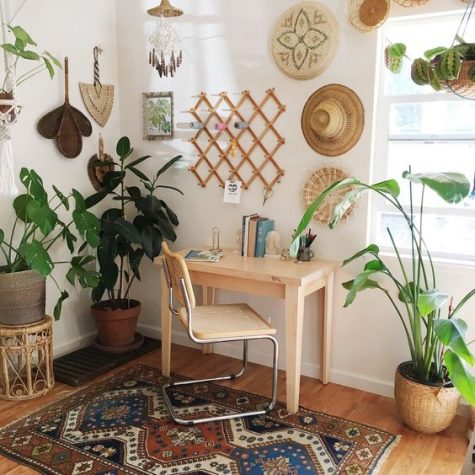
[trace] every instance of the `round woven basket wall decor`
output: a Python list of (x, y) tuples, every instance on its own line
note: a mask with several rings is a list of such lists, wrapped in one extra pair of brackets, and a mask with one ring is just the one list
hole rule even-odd
[(359, 140), (364, 128), (365, 116), (363, 104), (357, 95), (352, 89), (340, 84), (329, 84), (319, 89), (311, 95), (304, 107), (301, 120), (302, 130), (308, 144), (316, 152), (326, 156), (339, 156), (350, 150)]
[[(348, 178), (347, 174), (339, 168), (331, 167), (323, 167), (313, 172), (311, 176), (304, 186), (303, 193), (303, 198), (305, 209), (328, 187), (337, 181)], [(335, 207), (351, 189), (350, 185), (334, 192), (329, 195), (323, 204), (316, 212), (313, 216), (314, 220), (324, 224), (328, 224), (330, 220)], [(352, 205), (342, 218), (348, 218), (356, 205)]]
[(331, 11), (319, 3), (311, 1), (304, 1), (288, 9), (280, 18), (273, 32), (272, 45), (272, 54), (277, 65), (284, 73), (294, 79), (307, 80), (314, 78), (323, 72), (334, 58), (338, 44), (338, 26), (335, 18)]
[(415, 7), (423, 5), (427, 3), (428, 3), (429, 0), (394, 0), (396, 3), (404, 7)]
[(351, 24), (357, 29), (364, 32), (373, 31), (382, 25), (388, 17), (390, 12), (390, 0), (349, 0), (348, 7), (348, 17)]

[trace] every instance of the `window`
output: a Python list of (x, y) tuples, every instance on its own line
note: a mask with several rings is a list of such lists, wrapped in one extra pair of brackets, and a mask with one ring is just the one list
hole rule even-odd
[[(441, 92), (437, 93), (429, 86), (419, 86), (412, 82), (410, 75), (411, 60), (406, 60), (401, 74), (394, 75), (382, 66), (380, 77), (377, 117), (375, 132), (374, 176), (376, 181), (396, 177), (402, 186), (401, 202), (408, 206), (408, 192), (405, 181), (399, 178), (410, 165), (413, 172), (428, 172), (457, 171), (465, 174), (473, 183), (471, 196), (457, 206), (447, 204), (431, 192), (426, 193), (423, 229), (424, 236), (433, 256), (437, 257), (475, 261), (475, 100), (462, 99), (453, 94)], [(380, 37), (383, 47), (389, 42), (404, 42), (408, 47), (407, 55), (412, 59), (423, 55), (424, 51), (433, 47), (451, 45), (461, 19), (461, 12), (455, 14), (394, 20), (386, 24)], [(386, 230), (390, 226), (398, 242), (408, 248), (410, 244), (405, 222), (390, 205), (376, 199), (373, 203), (373, 242), (377, 242), (382, 249), (390, 251), (392, 247)], [(475, 39), (466, 37), (467, 42)]]

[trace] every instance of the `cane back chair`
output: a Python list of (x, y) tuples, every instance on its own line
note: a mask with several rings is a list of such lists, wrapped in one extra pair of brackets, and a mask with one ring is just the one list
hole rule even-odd
[[(277, 394), (278, 353), (278, 343), (274, 336), (277, 331), (272, 327), (247, 304), (219, 304), (204, 306), (197, 306), (187, 266), (182, 255), (171, 252), (166, 242), (162, 242), (162, 247), (164, 255), (164, 274), (169, 290), (169, 309), (172, 315), (179, 318), (192, 341), (199, 344), (204, 344), (237, 341), (243, 341), (243, 354), (242, 367), (239, 373), (229, 375), (197, 380), (170, 382), (164, 385), (162, 390), (165, 403), (174, 421), (179, 424), (191, 425), (242, 417), (263, 415), (271, 411), (275, 405)], [(167, 390), (176, 387), (218, 381), (233, 380), (243, 375), (246, 369), (248, 361), (248, 341), (266, 339), (271, 341), (273, 345), (273, 366), (272, 395), (269, 404), (264, 408), (238, 413), (191, 419), (183, 419), (178, 416), (168, 395)], [(179, 304), (177, 309), (174, 305), (175, 300)]]

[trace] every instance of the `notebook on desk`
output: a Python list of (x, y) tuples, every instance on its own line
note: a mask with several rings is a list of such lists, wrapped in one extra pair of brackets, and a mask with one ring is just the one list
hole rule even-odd
[(223, 253), (216, 253), (208, 251), (198, 250), (190, 250), (185, 256), (185, 261), (192, 262), (218, 262)]

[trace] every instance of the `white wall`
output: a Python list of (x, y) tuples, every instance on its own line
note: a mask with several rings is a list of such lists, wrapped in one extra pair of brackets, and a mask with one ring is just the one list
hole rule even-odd
[[(104, 83), (118, 83), (115, 0), (83, 0), (79, 1), (47, 0), (27, 1), (13, 23), (23, 26), (38, 44), (41, 50), (46, 49), (59, 59), (69, 56), (70, 68), (70, 103), (87, 114), (79, 90), (78, 81), (91, 83), (93, 79), (93, 46), (100, 45), (104, 50), (100, 60), (101, 78)], [(87, 161), (97, 150), (99, 131), (104, 135), (107, 151), (115, 151), (115, 142), (119, 133), (119, 103), (118, 99), (107, 126), (103, 129), (91, 118), (93, 133), (91, 137), (84, 138), (82, 155), (73, 160), (66, 159), (57, 150), (54, 141), (42, 138), (36, 130), (36, 124), (39, 118), (64, 102), (64, 76), (61, 71), (51, 81), (47, 73), (43, 73), (20, 87), (17, 92), (18, 101), (23, 107), (18, 123), (13, 128), (13, 143), (17, 175), (22, 166), (35, 169), (44, 179), (47, 188), (54, 184), (61, 190), (70, 190), (74, 187), (86, 195), (93, 192), (87, 174)], [(94, 325), (89, 314), (89, 293), (68, 289), (72, 298), (64, 305), (62, 319), (54, 324), (54, 345), (58, 354), (82, 344), (85, 336), (94, 332)], [(47, 311), (52, 312), (58, 293), (50, 278), (47, 287)], [(0, 219), (3, 227), (5, 217), (13, 218), (9, 199), (1, 199), (0, 204)], [(68, 250), (64, 247), (55, 252), (59, 260), (68, 260)], [(55, 274), (61, 285), (65, 285), (63, 268), (58, 268)], [(15, 11), (21, 0), (10, 0), (11, 12)]]
[[(175, 122), (187, 122), (189, 115), (181, 113), (193, 104), (191, 96), (203, 91), (209, 92), (250, 90), (258, 96), (273, 86), (288, 109), (277, 125), (288, 141), (276, 158), (287, 173), (266, 205), (262, 206), (263, 190), (256, 184), (243, 194), (241, 206), (222, 204), (222, 191), (214, 182), (202, 190), (185, 167), (171, 170), (166, 180), (184, 190), (185, 198), (166, 191), (163, 196), (175, 209), (181, 220), (176, 248), (211, 244), (211, 226), (218, 225), (221, 229), (222, 245), (233, 247), (242, 214), (257, 212), (275, 219), (284, 247), (303, 210), (301, 192), (306, 179), (315, 168), (333, 164), (364, 180), (370, 177), (371, 136), (377, 33), (362, 34), (348, 25), (345, 18), (345, 0), (323, 1), (335, 14), (340, 24), (340, 46), (332, 65), (320, 76), (308, 82), (292, 81), (276, 67), (271, 57), (269, 40), (272, 29), (281, 13), (295, 2), (291, 0), (199, 0), (175, 0), (186, 14), (175, 22), (184, 40), (184, 62), (175, 79), (160, 79), (147, 63), (148, 39), (154, 21), (145, 11), (159, 2), (154, 0), (81, 1), (37, 0), (27, 2), (15, 23), (23, 25), (40, 45), (59, 57), (69, 56), (71, 65), (71, 103), (84, 111), (77, 85), (78, 80), (92, 82), (92, 48), (99, 43), (105, 51), (101, 58), (102, 82), (120, 84), (120, 95), (108, 125), (103, 129), (93, 122), (93, 137), (85, 139), (83, 153), (76, 160), (67, 160), (58, 153), (53, 142), (40, 137), (35, 128), (38, 118), (63, 102), (63, 80), (60, 74), (51, 81), (45, 74), (24, 85), (17, 96), (24, 107), (13, 135), (17, 170), (22, 166), (34, 167), (49, 185), (53, 183), (66, 190), (75, 187), (86, 194), (91, 191), (86, 171), (86, 162), (96, 151), (99, 130), (106, 138), (106, 151), (113, 153), (119, 135), (129, 135), (138, 153), (155, 155), (148, 165), (150, 171), (178, 153), (184, 154), (184, 162), (194, 160), (189, 131), (177, 130), (175, 140), (167, 142), (143, 142), (142, 137), (142, 93), (173, 90), (175, 97)], [(348, 310), (341, 309), (345, 293), (336, 285), (331, 380), (389, 395), (395, 366), (408, 356), (402, 329), (386, 303), (375, 292), (364, 295)], [(358, 92), (366, 108), (366, 128), (358, 145), (344, 156), (332, 159), (319, 156), (307, 146), (300, 129), (301, 110), (309, 95), (321, 86), (333, 82), (345, 84)], [(367, 206), (363, 201), (348, 222), (333, 231), (318, 225), (317, 253), (321, 258), (340, 260), (366, 244)], [(88, 293), (73, 291), (60, 322), (54, 323), (56, 354), (78, 346), (94, 332), (88, 309), (90, 303)], [(154, 333), (160, 328), (158, 270), (147, 264), (144, 270), (144, 283), (135, 290), (144, 303), (142, 329)], [(306, 303), (302, 373), (318, 377), (318, 324), (316, 298), (309, 298)], [(272, 317), (285, 353), (283, 303), (262, 298), (218, 292), (218, 301), (246, 300), (264, 314)], [(441, 285), (450, 295), (460, 296), (473, 285), (474, 269), (444, 266), (440, 276)], [(461, 7), (459, 0), (440, 0), (415, 9), (392, 8), (395, 15)], [(266, 348), (257, 346), (251, 355), (254, 360), (268, 362)], [(57, 292), (50, 281), (48, 287), (48, 309), (52, 310)], [(11, 214), (8, 199), (0, 202), (0, 220)], [(351, 278), (353, 268), (337, 275), (337, 283)], [(473, 305), (466, 308), (464, 316), (472, 323)], [(237, 355), (236, 348), (218, 347), (218, 351)], [(177, 327), (175, 341), (188, 342)], [(11, 0), (13, 6), (21, 0)]]
[[(179, 152), (189, 161), (195, 160), (193, 150), (186, 140), (192, 137), (191, 131), (178, 130), (175, 140), (162, 143), (142, 141), (141, 118), (142, 113), (141, 92), (173, 91), (175, 98), (175, 122), (187, 122), (190, 116), (181, 112), (190, 108), (196, 99), (190, 97), (202, 91), (213, 93), (223, 91), (234, 92), (250, 89), (256, 96), (273, 86), (288, 110), (278, 123), (278, 128), (288, 141), (276, 158), (287, 173), (281, 183), (275, 187), (274, 195), (263, 207), (261, 187), (256, 184), (243, 194), (241, 205), (222, 204), (222, 190), (213, 182), (204, 189), (199, 188), (192, 174), (184, 169), (174, 169), (167, 177), (168, 183), (178, 186), (186, 193), (184, 198), (165, 192), (164, 197), (172, 203), (181, 220), (175, 249), (211, 243), (211, 227), (220, 226), (222, 245), (233, 248), (242, 215), (254, 212), (274, 218), (284, 247), (303, 212), (301, 190), (309, 174), (316, 168), (335, 165), (364, 180), (370, 177), (377, 38), (377, 33), (362, 34), (347, 23), (345, 16), (346, 1), (321, 1), (335, 13), (340, 27), (340, 44), (334, 61), (322, 75), (310, 81), (301, 82), (290, 79), (276, 67), (270, 53), (270, 36), (275, 23), (282, 12), (296, 2), (292, 0), (241, 0), (237, 2), (217, 0), (176, 0), (177, 6), (184, 9), (186, 15), (176, 20), (176, 26), (184, 40), (184, 63), (174, 79), (160, 79), (147, 63), (148, 37), (154, 22), (145, 12), (157, 2), (153, 0), (117, 0), (119, 68), (121, 83), (121, 132), (130, 136), (140, 154), (150, 153), (157, 157), (148, 164), (150, 171)], [(371, 292), (362, 295), (350, 309), (342, 309), (345, 293), (339, 284), (353, 276), (357, 267), (338, 272), (335, 300), (331, 377), (333, 381), (387, 395), (392, 393), (393, 374), (397, 364), (409, 357), (403, 331), (398, 320), (381, 295)], [(344, 84), (354, 89), (363, 101), (366, 111), (366, 126), (360, 142), (349, 153), (337, 158), (326, 158), (315, 153), (306, 144), (300, 128), (301, 111), (309, 95), (322, 86), (332, 82)], [(317, 255), (327, 259), (340, 260), (366, 245), (367, 203), (363, 201), (348, 221), (332, 231), (318, 224)], [(302, 373), (313, 376), (319, 375), (318, 340), (319, 332), (316, 297), (306, 299)], [(144, 304), (142, 329), (157, 334), (160, 325), (158, 271), (149, 264), (144, 271), (145, 284), (136, 290)], [(263, 314), (270, 316), (279, 333), (279, 339), (285, 356), (284, 311), (283, 302), (220, 291), (218, 301), (247, 301)], [(440, 267), (440, 285), (450, 295), (459, 297), (473, 286), (475, 273), (473, 269), (445, 265)], [(445, 10), (465, 7), (457, 0), (440, 0), (419, 8), (405, 9), (393, 4), (393, 15), (401, 15)], [(265, 347), (254, 346), (252, 357), (255, 361), (270, 362)], [(174, 331), (175, 341), (187, 344), (188, 340), (177, 326)], [(218, 351), (238, 356), (239, 350), (235, 347), (218, 347)], [(472, 324), (474, 304), (465, 308), (464, 317)]]

